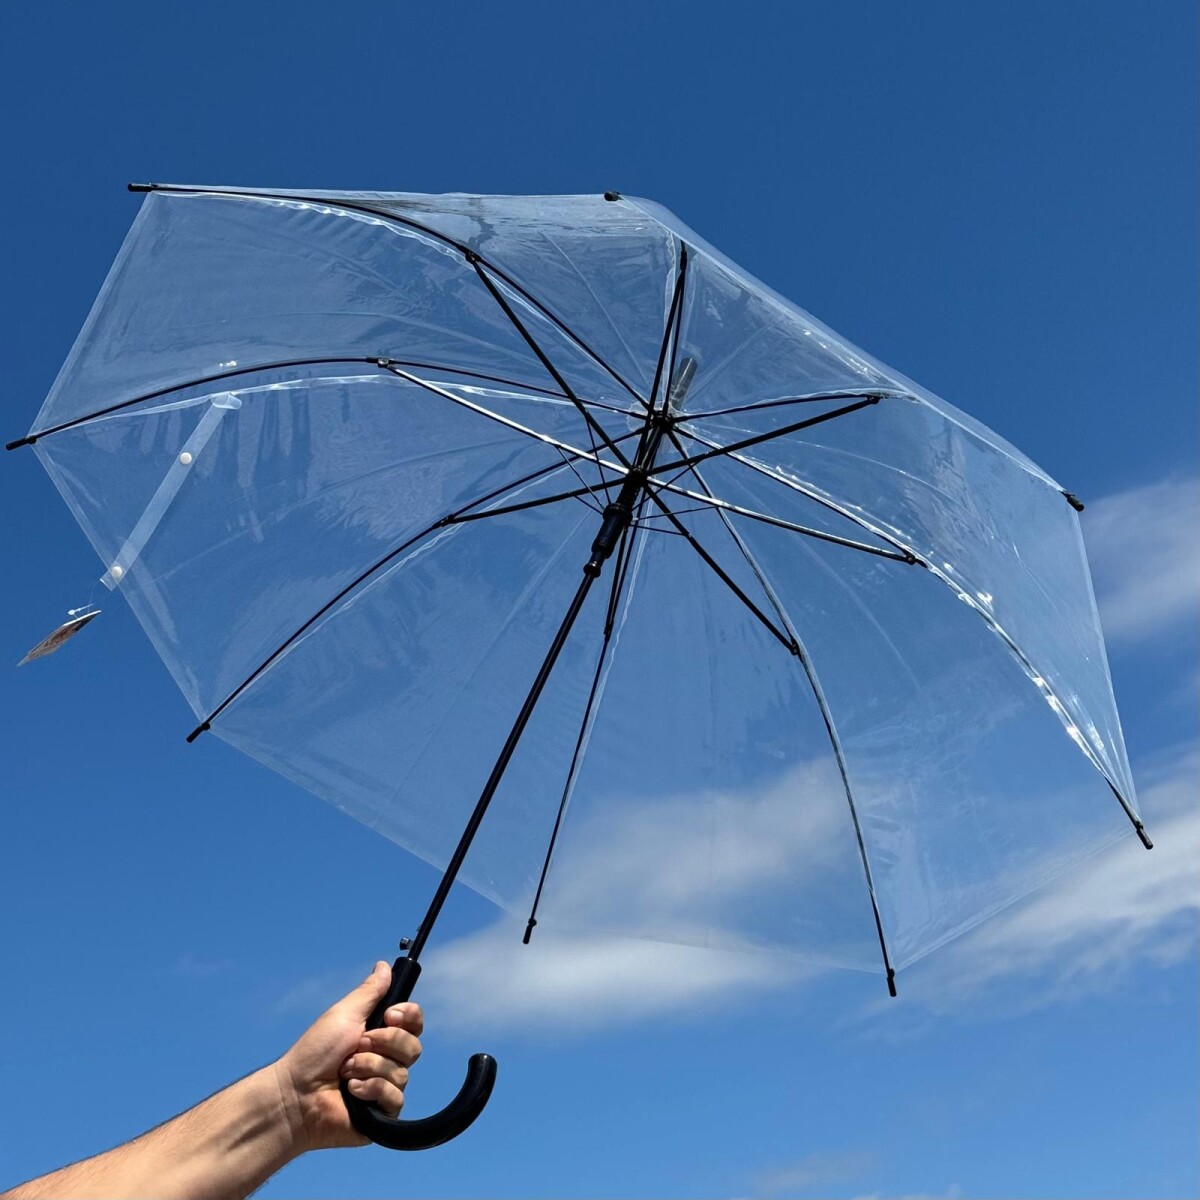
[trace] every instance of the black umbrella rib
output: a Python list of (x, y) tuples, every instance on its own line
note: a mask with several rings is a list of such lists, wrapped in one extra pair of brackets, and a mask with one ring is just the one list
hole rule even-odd
[[(636, 462), (644, 462), (644, 452), (653, 437), (656, 447), (661, 444), (662, 432), (669, 427), (667, 416), (673, 388), (676, 384), (675, 369), (675, 346), (677, 345), (688, 259), (687, 246), (681, 242), (678, 266), (662, 337), (650, 394), (647, 416), (642, 428), (642, 435), (634, 458)], [(661, 414), (655, 412), (660, 384), (664, 394)], [(667, 365), (668, 351), (670, 349), (670, 367), (664, 383), (663, 372)]]
[[(11, 450), (35, 443), (38, 439), (67, 430), (105, 416), (182, 391), (243, 376), (310, 366), (365, 365), (385, 369), (393, 365), (415, 369), (444, 372), (540, 394), (550, 398), (568, 400), (567, 395), (535, 385), (443, 364), (379, 356), (331, 356), (278, 360), (245, 366), (193, 378), (126, 399), (63, 423), (40, 430), (7, 444), (6, 449)], [(580, 402), (611, 411), (624, 411), (599, 402), (584, 400)]]
[(688, 260), (687, 244), (680, 243), (679, 263), (651, 389), (649, 406), (652, 413), (657, 402), (658, 392), (667, 360), (668, 348), (671, 354), (671, 366), (667, 376), (668, 383), (665, 391), (663, 409), (664, 415), (668, 406), (670, 386), (675, 377), (675, 352), (678, 341), (678, 329), (680, 321)]
[[(393, 365), (390, 370), (399, 377), (431, 393), (525, 435), (532, 439), (570, 453), (575, 460), (582, 459), (595, 463), (599, 467), (628, 474), (627, 469), (612, 463), (607, 463), (595, 452), (582, 451), (547, 434), (541, 433), (480, 405), (474, 403), (445, 390), (432, 382), (407, 373)], [(616, 455), (626, 461), (617, 446), (631, 437), (640, 435), (640, 428), (607, 440)]]
[[(477, 513), (470, 511), (506, 493), (554, 472), (564, 470), (564, 464), (557, 461), (478, 497), (427, 526), (395, 547), (364, 570), (295, 630), (225, 697), (187, 737), (189, 743), (211, 727), (212, 722), (257, 679), (299, 638), (321, 618), (383, 567), (426, 537), (442, 529), (476, 520), (537, 507), (600, 490), (601, 485), (576, 489), (551, 496)], [(635, 436), (637, 431), (630, 431), (622, 440)]]
[(613, 575), (608, 601), (602, 642), (552, 830), (550, 836), (522, 941), (527, 945), (537, 924), (537, 913), (541, 900), (568, 802), (572, 793), (585, 740), (600, 693), (600, 685), (611, 644), (616, 615), (631, 560), (632, 544), (638, 527), (636, 522), (645, 504), (644, 494), (633, 519), (622, 533), (615, 556)]
[[(590, 496), (603, 490), (607, 485), (603, 483), (589, 485), (585, 483), (580, 487), (551, 495), (509, 505), (468, 513), (458, 513), (442, 518), (441, 526), (450, 526), (524, 511), (568, 499)], [(570, 464), (553, 464), (559, 469)]]
[(902, 397), (908, 393), (890, 392), (879, 389), (840, 389), (831, 391), (814, 393), (768, 401), (749, 403), (726, 408), (685, 414), (688, 421), (752, 412), (764, 411), (786, 406), (815, 403), (847, 399), (895, 396)]
[[(838, 513), (893, 546), (916, 564), (927, 569), (949, 587), (954, 587), (952, 581), (932, 563), (898, 540), (865, 522), (861, 517), (827, 500), (805, 487), (750, 459), (733, 454), (732, 460), (800, 494), (831, 511)], [(1102, 777), (1113, 792), (1144, 846), (1150, 849), (1152, 845), (1142, 822), (1111, 779), (1106, 769), (1086, 747), (1081, 746), (1085, 755)], [(1020, 663), (1022, 670), (1031, 678), (1042, 677), (1020, 647), (989, 613), (975, 605), (971, 606)], [(704, 444), (713, 445), (703, 437), (693, 432), (688, 436)]]
[[(706, 509), (733, 514), (833, 544), (916, 566), (919, 560), (914, 554), (879, 547), (823, 531), (755, 510), (733, 504), (716, 496), (705, 486), (703, 495), (677, 486), (672, 482), (656, 485), (659, 491), (665, 491), (704, 502), (695, 509), (675, 510), (677, 515), (683, 511), (694, 511)], [(699, 480), (699, 473), (690, 467), (690, 471)], [(672, 436), (673, 443), (678, 440)]]
[(479, 256), (468, 251), (468, 260), (481, 281), (509, 320), (557, 384), (576, 407), (584, 419), (590, 434), (596, 434), (609, 450), (614, 453), (627, 469), (633, 464), (614, 445), (609, 435), (585, 406), (522, 322), (494, 282), (483, 269)]
[[(788, 631), (795, 647), (795, 656), (799, 661), (822, 717), (839, 771), (851, 816), (870, 901), (889, 991), (892, 996), (896, 996), (895, 975), (887, 942), (872, 873), (842, 744), (814, 667), (774, 588), (725, 512), (718, 508), (722, 522), (767, 596), (780, 622)], [(691, 472), (704, 492), (712, 499), (716, 497), (699, 471), (693, 468)], [(668, 432), (677, 453), (684, 454), (684, 449), (673, 431)]]
[(708, 551), (665, 503), (657, 491), (648, 486), (646, 493), (679, 534), (686, 540), (718, 577), (779, 642), (792, 654), (798, 654), (798, 648), (794, 640), (778, 628), (728, 574)]
[(808, 419), (792, 423), (779, 429), (756, 435), (688, 457), (663, 464), (656, 469), (660, 472), (683, 471), (712, 458), (732, 454), (755, 445), (759, 445), (861, 410), (879, 403), (881, 396), (873, 395), (857, 402)]
[(240, 190), (232, 191), (214, 188), (156, 184), (131, 184), (127, 188), (133, 192), (167, 192), (216, 195), (232, 198), (244, 198), (315, 204), (371, 216), (409, 228), (426, 235), (456, 250), (466, 258), (475, 257), (530, 304), (593, 360), (639, 403), (645, 406), (645, 400), (618, 372), (556, 314), (501, 268), (463, 243), (420, 222), (365, 204), (349, 201), (301, 195)]
[(24, 445), (34, 444), (38, 439), (66, 430), (104, 416), (184, 390), (251, 374), (309, 366), (340, 365), (371, 365), (382, 368), (389, 360), (373, 357), (331, 356), (272, 361), (209, 374), (151, 391), (110, 405), (58, 425), (39, 430), (6, 445), (6, 449), (12, 450)]
[[(733, 453), (729, 455), (731, 460), (804, 496), (820, 506), (838, 514), (886, 542), (896, 550), (899, 556), (913, 559), (917, 565), (928, 566), (925, 562), (899, 541), (870, 525), (850, 511), (822, 497), (818, 494), (752, 460)], [(689, 432), (688, 436), (692, 439), (715, 449), (727, 449), (694, 432)]]

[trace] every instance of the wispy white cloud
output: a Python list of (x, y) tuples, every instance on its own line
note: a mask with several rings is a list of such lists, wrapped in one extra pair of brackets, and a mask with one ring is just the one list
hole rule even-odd
[(854, 1200), (956, 1200), (964, 1194), (957, 1185), (951, 1185), (946, 1191), (938, 1193), (923, 1192), (919, 1193), (906, 1193), (902, 1194), (875, 1192), (855, 1197)]
[(869, 1150), (839, 1152), (813, 1153), (789, 1164), (761, 1171), (753, 1179), (753, 1189), (757, 1194), (769, 1197), (798, 1195), (831, 1186), (859, 1182), (876, 1167), (876, 1156)]
[(171, 965), (172, 974), (193, 979), (206, 978), (232, 970), (237, 965), (232, 959), (224, 958), (208, 957), (188, 951), (179, 955)]
[(799, 930), (785, 924), (775, 933), (809, 958), (875, 967), (878, 952), (873, 930), (862, 922), (866, 893), (836, 765), (829, 755), (796, 766), (741, 794), (672, 795), (614, 800), (575, 817), (558, 852), (565, 868), (552, 873), (543, 908), (548, 911), (529, 947), (519, 945), (523, 924), (508, 918), (430, 953), (427, 995), (448, 1024), (584, 1030), (609, 1022), (692, 1008), (732, 988), (752, 993), (797, 982), (814, 971), (794, 957), (753, 949), (747, 931), (770, 935), (769, 913), (818, 912), (828, 919)]
[(632, 938), (540, 931), (529, 947), (520, 946), (521, 925), (505, 919), (477, 933), (455, 941), (430, 954), (423, 983), (425, 1003), (438, 1014), (438, 1024), (454, 1028), (582, 1032), (666, 1012), (680, 1013), (698, 1009), (710, 998), (797, 984), (805, 976), (795, 961), (776, 955), (711, 950)]
[(1155, 849), (1147, 853), (1133, 836), (1110, 847), (1025, 901), (988, 921), (904, 975), (903, 997), (928, 1011), (989, 1016), (998, 1008), (1011, 1015), (1117, 985), (1140, 965), (1170, 965), (1195, 955), (1198, 937), (1197, 914), (1200, 910), (1200, 815), (1195, 802), (1200, 786), (1200, 752), (1189, 746), (1142, 770), (1142, 810), (1155, 838)]
[(1113, 494), (1089, 505), (1082, 519), (1105, 636), (1114, 640), (1139, 641), (1171, 629), (1200, 610), (1200, 483), (1195, 479), (1166, 481)]
[(271, 1000), (270, 1007), (275, 1016), (290, 1016), (295, 1014), (316, 1016), (338, 1000), (360, 982), (366, 973), (361, 963), (341, 969), (328, 970), (301, 977)]

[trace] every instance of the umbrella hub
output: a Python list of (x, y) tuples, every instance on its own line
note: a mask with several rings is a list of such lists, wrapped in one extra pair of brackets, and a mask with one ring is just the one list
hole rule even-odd
[(655, 412), (648, 416), (639, 449), (632, 467), (628, 470), (616, 499), (608, 504), (603, 511), (603, 520), (592, 545), (592, 556), (583, 568), (585, 575), (595, 578), (601, 573), (604, 562), (610, 557), (624, 532), (632, 521), (634, 511), (648, 482), (649, 474), (663, 437), (675, 423), (674, 418), (666, 413)]

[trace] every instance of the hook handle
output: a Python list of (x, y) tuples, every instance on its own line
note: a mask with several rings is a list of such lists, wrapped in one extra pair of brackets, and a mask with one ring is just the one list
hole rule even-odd
[[(391, 1118), (376, 1106), (353, 1096), (348, 1090), (347, 1081), (341, 1081), (340, 1089), (352, 1123), (357, 1130), (377, 1144), (395, 1150), (413, 1151), (435, 1147), (451, 1140), (466, 1130), (480, 1114), (490, 1098), (497, 1072), (496, 1060), (487, 1054), (475, 1054), (469, 1060), (466, 1078), (458, 1093), (442, 1110), (427, 1117), (416, 1119)], [(383, 1027), (386, 1009), (410, 998), (421, 971), (419, 963), (411, 958), (400, 958), (393, 964), (391, 985), (368, 1019), (366, 1025), (367, 1030)]]

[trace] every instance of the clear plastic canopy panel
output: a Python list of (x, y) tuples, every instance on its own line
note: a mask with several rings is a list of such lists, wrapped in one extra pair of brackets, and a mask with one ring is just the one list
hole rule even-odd
[[(575, 589), (599, 522), (641, 434), (665, 343), (692, 378), (626, 546), (590, 596), (466, 861), (463, 880), (510, 911), (527, 913), (561, 812), (538, 921), (718, 947), (778, 947), (816, 961), (872, 970), (909, 963), (1128, 830), (1138, 815), (1076, 514), (1057, 483), (997, 435), (863, 353), (741, 271), (656, 205), (626, 198), (426, 196), (373, 193), (251, 193), (228, 189), (151, 192), (33, 428), (36, 451), (195, 712), (211, 731), (435, 865), (445, 865)], [(677, 335), (668, 323), (682, 269)]]

